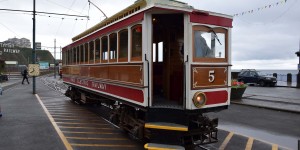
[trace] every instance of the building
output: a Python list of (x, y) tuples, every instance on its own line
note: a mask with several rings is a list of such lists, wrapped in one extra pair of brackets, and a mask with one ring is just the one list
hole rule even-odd
[(18, 47), (27, 48), (31, 48), (31, 43), (29, 39), (23, 38), (20, 39), (16, 38), (9, 38), (9, 39), (3, 42), (3, 43), (7, 44), (11, 44)]

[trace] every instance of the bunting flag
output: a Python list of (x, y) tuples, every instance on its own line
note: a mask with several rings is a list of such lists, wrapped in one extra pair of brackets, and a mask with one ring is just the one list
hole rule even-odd
[(259, 8), (246, 11), (239, 13), (234, 14), (233, 16), (236, 17), (241, 16), (252, 13), (259, 11), (261, 11), (265, 9), (271, 8), (279, 5), (284, 4), (288, 1), (286, 0), (283, 0), (279, 1), (275, 3), (263, 6), (264, 7), (259, 7)]

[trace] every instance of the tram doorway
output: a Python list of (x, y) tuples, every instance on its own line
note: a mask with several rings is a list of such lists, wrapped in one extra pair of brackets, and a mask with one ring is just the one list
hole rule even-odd
[(183, 52), (184, 53), (183, 47), (184, 37), (184, 18), (183, 14), (152, 14), (153, 32), (153, 60), (152, 58), (153, 66), (153, 106), (163, 107), (165, 106), (170, 107), (183, 108), (184, 72), (183, 70), (184, 66)]

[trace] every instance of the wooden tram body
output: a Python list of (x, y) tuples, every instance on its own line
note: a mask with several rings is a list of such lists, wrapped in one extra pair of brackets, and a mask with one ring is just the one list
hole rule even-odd
[[(231, 55), (231, 38), (232, 16), (198, 10), (184, 3), (172, 0), (138, 0), (132, 5), (73, 38), (71, 44), (63, 48), (63, 81), (70, 86), (66, 93), (73, 101), (90, 102), (100, 102), (110, 106), (113, 110), (110, 119), (117, 124), (138, 137), (147, 138), (154, 143), (182, 145), (186, 147), (207, 143), (216, 142), (217, 127), (217, 119), (211, 120), (202, 114), (226, 109), (230, 103)], [(159, 138), (161, 133), (174, 135), (175, 140), (163, 140)]]

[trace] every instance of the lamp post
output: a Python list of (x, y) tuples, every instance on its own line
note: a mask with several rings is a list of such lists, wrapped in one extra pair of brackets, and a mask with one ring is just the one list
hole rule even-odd
[[(35, 40), (35, 24), (36, 26), (35, 19), (36, 12), (35, 9), (35, 0), (33, 0), (33, 43), (32, 58), (32, 64), (35, 64), (36, 62), (36, 58), (35, 47), (36, 49)], [(34, 75), (32, 78), (33, 82), (32, 80), (33, 88), (33, 94), (36, 94), (36, 87), (35, 83), (36, 85), (36, 79)]]

